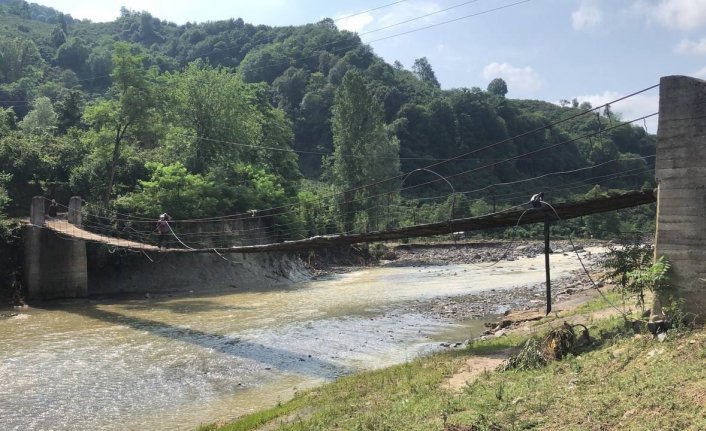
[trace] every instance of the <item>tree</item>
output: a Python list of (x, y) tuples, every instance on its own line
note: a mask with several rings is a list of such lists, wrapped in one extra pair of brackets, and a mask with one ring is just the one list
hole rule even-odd
[(418, 78), (424, 82), (428, 83), (437, 88), (440, 88), (440, 84), (437, 79), (431, 65), (428, 61), (426, 57), (421, 57), (423, 58), (416, 59), (412, 68), (412, 70)]
[(343, 228), (347, 231), (353, 230), (356, 210), (363, 210), (359, 215), (367, 218), (361, 220), (368, 229), (376, 223), (380, 210), (379, 206), (386, 197), (385, 193), (389, 193), (396, 189), (396, 182), (382, 180), (399, 174), (399, 141), (389, 136), (383, 121), (383, 113), (381, 104), (371, 96), (360, 73), (352, 69), (345, 76), (336, 94), (332, 123), (333, 131), (334, 152), (328, 172), (336, 186), (343, 190), (343, 201), (340, 206), (342, 214)]
[(243, 159), (245, 155), (253, 153), (245, 145), (256, 146), (262, 135), (258, 114), (252, 105), (256, 94), (254, 86), (245, 83), (235, 74), (224, 68), (215, 68), (199, 62), (195, 62), (188, 65), (184, 72), (169, 74), (165, 77), (165, 106), (169, 107), (167, 114), (170, 123), (190, 129), (196, 137), (188, 150), (191, 154), (188, 160), (182, 160), (193, 173), (203, 173), (216, 166), (223, 166)]
[(64, 94), (57, 104), (58, 126), (60, 132), (65, 133), (70, 128), (78, 125), (81, 119), (82, 115), (83, 95), (81, 91), (77, 90), (70, 90)]
[(53, 134), (57, 126), (57, 115), (49, 98), (41, 96), (35, 99), (33, 103), (33, 108), (18, 125), (25, 133), (37, 135), (44, 134)]
[(111, 77), (113, 81), (112, 90), (118, 95), (116, 99), (98, 102), (86, 110), (86, 120), (98, 130), (103, 132), (112, 134), (112, 154), (108, 171), (106, 188), (104, 198), (104, 203), (107, 207), (112, 197), (116, 169), (121, 155), (121, 149), (129, 131), (140, 128), (149, 122), (154, 101), (152, 90), (148, 77), (148, 71), (142, 66), (143, 54), (133, 52), (133, 46), (127, 43), (121, 42), (115, 44), (113, 59), (114, 68)]
[(15, 113), (12, 108), (4, 108), (0, 107), (0, 137), (7, 135), (10, 131), (14, 129), (16, 125), (16, 117)]
[(84, 67), (85, 63), (89, 56), (89, 50), (86, 46), (85, 42), (82, 39), (74, 37), (70, 37), (65, 43), (61, 45), (57, 51), (56, 58), (56, 63), (60, 66), (71, 69), (75, 71), (81, 71)]
[(57, 24), (52, 30), (51, 35), (51, 39), (54, 46), (58, 47), (65, 43), (66, 41), (66, 35), (59, 24)]
[(112, 55), (108, 48), (101, 46), (93, 49), (89, 55), (87, 62), (88, 67), (93, 80), (93, 85), (102, 87), (110, 85), (110, 74), (113, 68)]
[(508, 91), (507, 85), (505, 81), (501, 78), (495, 78), (488, 84), (487, 91), (492, 94), (501, 97), (505, 97)]
[(289, 67), (291, 60), (284, 51), (281, 43), (276, 44), (270, 44), (256, 50), (251, 50), (245, 57), (239, 66), (239, 70), (245, 82), (266, 82), (271, 83)]
[(309, 74), (304, 70), (290, 67), (280, 76), (273, 81), (272, 86), (274, 97), (277, 102), (278, 107), (289, 113), (294, 113), (299, 106), (305, 93)]
[(0, 82), (11, 83), (16, 81), (27, 74), (28, 68), (41, 66), (43, 62), (36, 44), (31, 39), (21, 38), (6, 38), (0, 37)]
[(185, 166), (179, 163), (164, 165), (160, 163), (148, 163), (147, 168), (152, 172), (149, 180), (139, 181), (138, 190), (119, 198), (116, 202), (116, 206), (122, 210), (130, 213), (147, 217), (162, 212), (166, 212), (178, 219), (204, 217), (228, 210), (232, 202), (224, 193), (223, 188), (218, 186), (214, 180), (205, 178), (201, 175), (189, 173)]

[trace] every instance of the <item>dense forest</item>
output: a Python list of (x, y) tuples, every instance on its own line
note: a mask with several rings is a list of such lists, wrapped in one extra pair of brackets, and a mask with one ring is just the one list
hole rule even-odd
[[(199, 218), (267, 209), (289, 227), (281, 239), (344, 231), (368, 230), (485, 213), (527, 201), (531, 194), (542, 191), (554, 201), (607, 193), (612, 189), (651, 187), (655, 138), (638, 125), (624, 124), (608, 105), (599, 109), (573, 100), (558, 105), (541, 101), (508, 99), (507, 83), (498, 77), (485, 87), (442, 89), (428, 60), (421, 54), (409, 71), (401, 63), (388, 64), (353, 32), (339, 30), (332, 19), (291, 27), (254, 26), (239, 19), (177, 25), (142, 12), (122, 9), (120, 18), (104, 24), (78, 20), (53, 9), (21, 1), (0, 1), (0, 203), (5, 218), (26, 215), (32, 195), (42, 195), (64, 203), (74, 194), (101, 209), (152, 218), (165, 211), (177, 218)], [(587, 218), (575, 226), (586, 234), (606, 236), (637, 228), (648, 229), (652, 219), (647, 208)]]

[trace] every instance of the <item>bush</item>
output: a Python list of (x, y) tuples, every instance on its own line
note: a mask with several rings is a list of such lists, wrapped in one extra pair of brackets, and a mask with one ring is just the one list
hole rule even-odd
[(648, 284), (646, 278), (648, 274), (643, 272), (649, 268), (652, 262), (653, 248), (651, 245), (644, 244), (639, 237), (633, 236), (632, 238), (624, 237), (616, 244), (610, 244), (607, 252), (601, 264), (607, 271), (605, 278), (614, 283), (624, 295), (636, 297), (638, 303), (644, 312), (644, 291)]

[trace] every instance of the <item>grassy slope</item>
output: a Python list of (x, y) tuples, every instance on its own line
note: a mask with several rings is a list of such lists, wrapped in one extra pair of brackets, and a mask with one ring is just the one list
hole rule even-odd
[(705, 430), (706, 423), (706, 329), (671, 333), (665, 342), (658, 342), (649, 335), (635, 334), (625, 329), (621, 318), (610, 318), (590, 325), (591, 335), (601, 338), (593, 350), (537, 370), (486, 374), (459, 393), (453, 393), (441, 387), (441, 383), (456, 371), (472, 355), (523, 344), (519, 336), (502, 337), (478, 343), (461, 352), (447, 352), (386, 369), (349, 377), (299, 395), (291, 401), (268, 410), (244, 417), (230, 424), (204, 426), (202, 430), (248, 430), (252, 429), (315, 430), (439, 430), (501, 429), (582, 430)]

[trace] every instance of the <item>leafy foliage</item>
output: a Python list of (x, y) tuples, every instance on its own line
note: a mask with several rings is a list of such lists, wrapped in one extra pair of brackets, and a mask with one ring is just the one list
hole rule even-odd
[(662, 256), (653, 263), (653, 247), (649, 244), (642, 242), (639, 236), (623, 237), (618, 244), (610, 244), (607, 252), (601, 263), (606, 270), (606, 277), (615, 283), (625, 295), (634, 296), (644, 312), (645, 306), (645, 291), (657, 292), (664, 289), (669, 267), (668, 261)]
[(150, 179), (139, 181), (137, 191), (128, 194), (118, 199), (116, 206), (122, 211), (141, 216), (148, 217), (165, 212), (178, 219), (198, 218), (225, 212), (232, 204), (233, 197), (228, 195), (228, 191), (217, 185), (212, 179), (208, 179), (199, 174), (191, 174), (183, 165), (176, 163), (166, 166), (159, 163), (148, 163), (147, 168), (152, 171)]
[(641, 298), (643, 297), (643, 291), (648, 290), (657, 293), (663, 293), (668, 287), (668, 275), (671, 265), (665, 256), (660, 256), (653, 264), (645, 268), (639, 268), (629, 273), (630, 285), (631, 290), (638, 291)]

